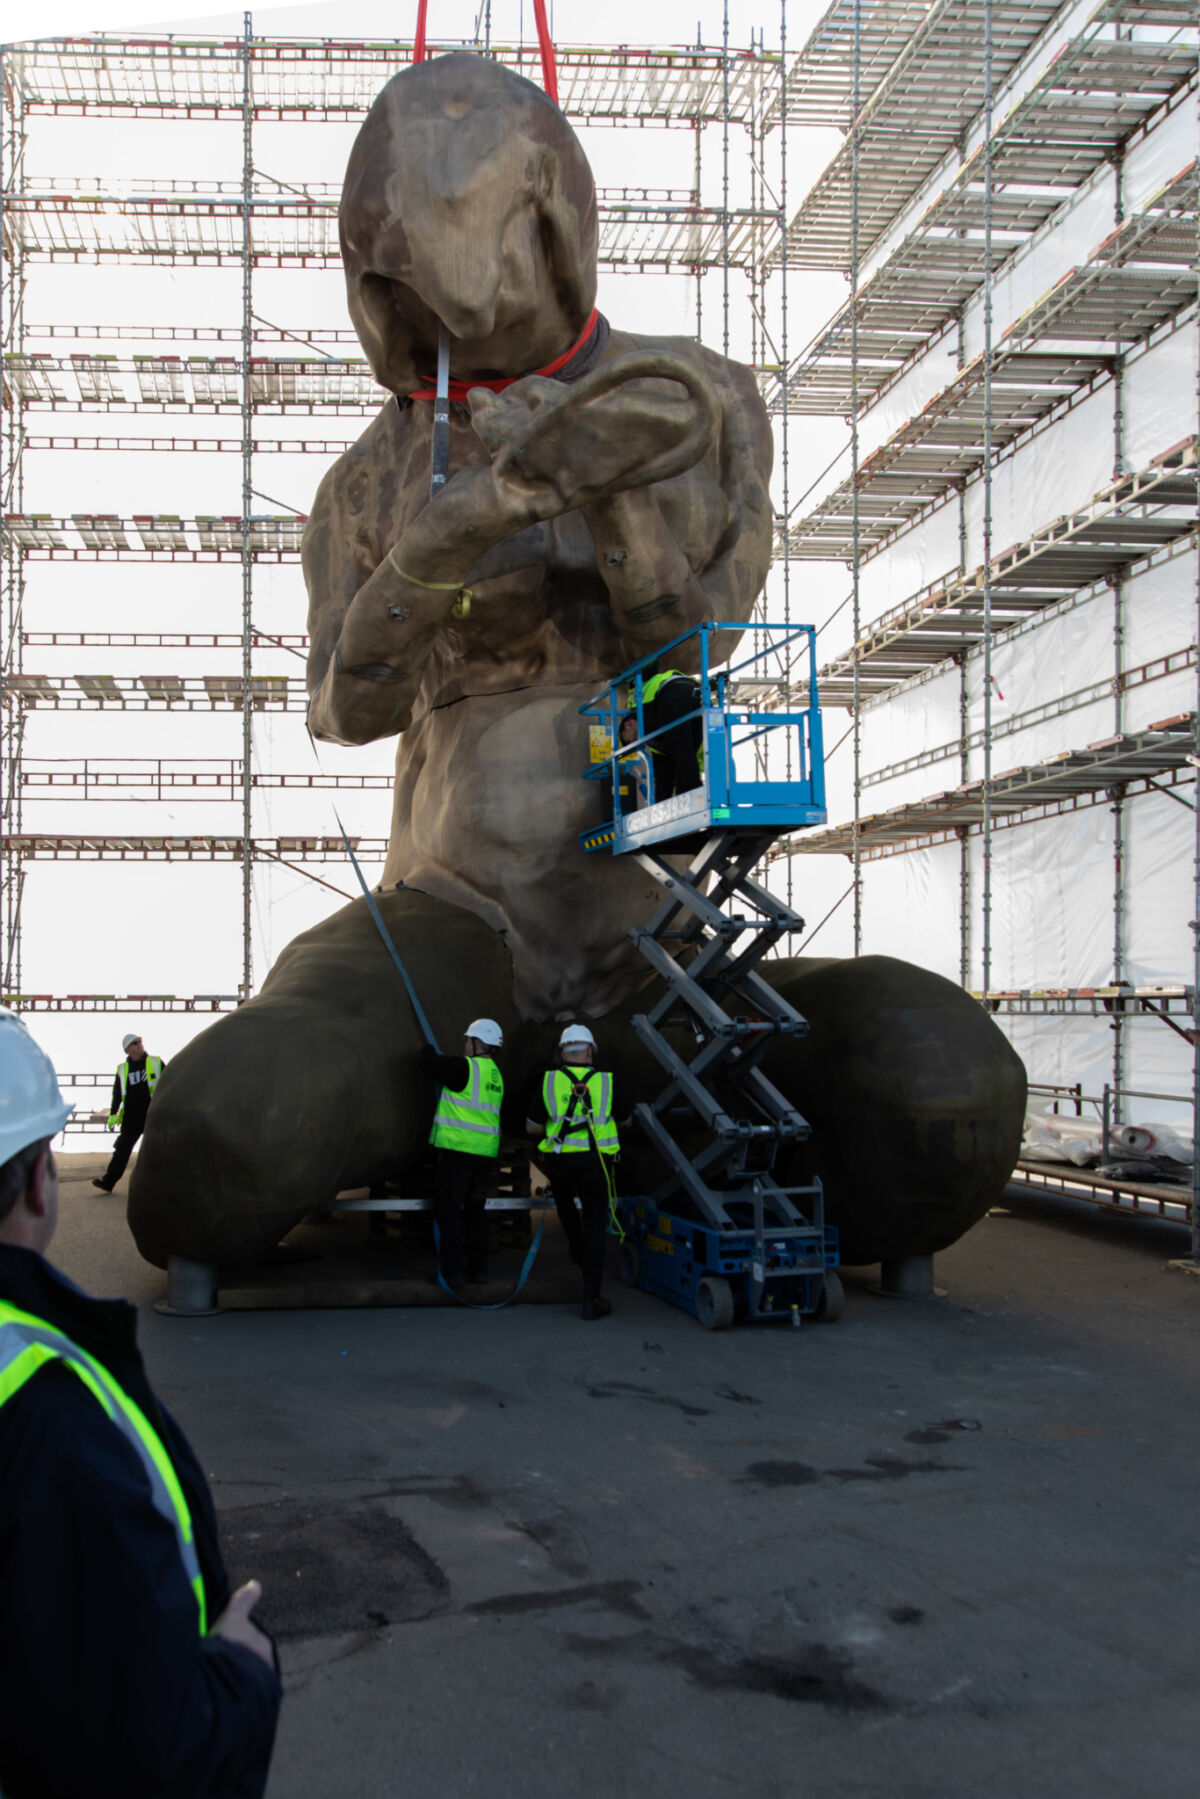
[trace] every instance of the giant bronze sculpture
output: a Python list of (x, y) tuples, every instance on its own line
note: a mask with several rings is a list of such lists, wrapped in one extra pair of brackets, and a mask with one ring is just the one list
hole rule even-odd
[[(659, 891), (631, 858), (584, 857), (576, 835), (598, 815), (580, 703), (624, 667), (703, 619), (747, 619), (766, 578), (771, 551), (771, 429), (750, 372), (691, 341), (624, 334), (595, 312), (596, 197), (588, 162), (561, 112), (540, 90), (492, 61), (459, 52), (397, 74), (377, 98), (352, 150), (339, 213), (350, 313), (375, 376), (394, 397), (321, 483), (303, 544), (311, 639), (309, 726), (318, 740), (351, 745), (398, 735), (393, 824), (378, 904), (443, 1044), (482, 1011), (502, 1021), (515, 1135), (526, 1081), (557, 1035), (555, 1020), (584, 1016), (637, 1097), (650, 1097), (661, 1079), (627, 1026), (649, 979), (626, 934), (655, 908)], [(174, 1057), (157, 1094), (131, 1189), (128, 1218), (144, 1256), (228, 1263), (251, 1259), (336, 1192), (417, 1164), (428, 1132), (433, 1096), (414, 1068), (420, 1033), (403, 987), (362, 900), (292, 942), (254, 999)], [(796, 1173), (821, 1172), (848, 1262), (935, 1251), (955, 1239), (998, 1194), (1015, 1158), (1023, 1110), (1024, 1070), (986, 1014), (954, 985), (904, 962), (870, 957), (847, 961), (782, 960), (764, 965), (812, 1026), (808, 1039), (778, 1052), (771, 1074), (815, 1128)], [(450, 479), (430, 500), (432, 413), (428, 398), (442, 332), (450, 333)], [(654, 1177), (646, 1150), (626, 1160), (626, 1187)]]

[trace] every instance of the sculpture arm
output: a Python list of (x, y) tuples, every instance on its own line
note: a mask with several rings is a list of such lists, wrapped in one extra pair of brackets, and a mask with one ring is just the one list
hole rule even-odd
[(424, 507), (382, 555), (362, 541), (343, 496), (354, 471), (339, 463), (321, 485), (304, 538), (302, 560), (309, 597), (309, 729), (320, 740), (356, 745), (400, 733), (407, 727), (433, 645), (450, 617), (459, 592), (479, 554), (514, 530), (512, 506), (499, 495), (492, 469), (486, 461), (459, 471), (436, 501)]
[[(624, 492), (582, 510), (595, 544), (597, 566), (608, 590), (630, 661), (644, 657), (698, 623), (721, 618), (747, 619), (766, 578), (771, 559), (772, 519), (769, 491), (773, 447), (767, 417), (749, 371), (728, 364), (733, 379), (722, 395), (722, 426), (717, 450), (720, 486), (728, 508), (716, 555), (700, 573), (693, 569), (664, 516), (658, 489), (644, 488)], [(689, 651), (698, 652), (693, 644), (680, 654), (685, 662)], [(693, 487), (698, 504), (704, 497)]]

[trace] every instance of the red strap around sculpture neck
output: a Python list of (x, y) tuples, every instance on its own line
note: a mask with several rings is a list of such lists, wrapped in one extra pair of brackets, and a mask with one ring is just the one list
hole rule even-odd
[[(465, 403), (472, 388), (483, 388), (497, 394), (529, 375), (553, 376), (561, 371), (585, 348), (596, 329), (599, 321), (598, 309), (593, 308), (579, 336), (565, 352), (547, 364), (518, 376), (465, 381), (450, 379), (449, 401)], [(411, 400), (431, 402), (437, 399), (436, 383), (414, 391), (408, 396)]]

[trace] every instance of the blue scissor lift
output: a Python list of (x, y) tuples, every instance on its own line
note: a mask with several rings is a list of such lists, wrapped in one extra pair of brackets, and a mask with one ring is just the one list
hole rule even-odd
[[(756, 970), (762, 956), (787, 933), (803, 930), (803, 919), (750, 876), (779, 835), (825, 822), (824, 769), (812, 626), (700, 624), (628, 669), (579, 710), (607, 728), (612, 747), (583, 777), (604, 783), (613, 800), (613, 818), (579, 836), (585, 853), (632, 854), (665, 890), (663, 907), (630, 937), (667, 986), (657, 1005), (631, 1022), (668, 1079), (654, 1102), (637, 1105), (635, 1117), (670, 1172), (651, 1195), (621, 1198), (621, 1278), (694, 1314), (707, 1329), (725, 1328), (738, 1319), (835, 1319), (842, 1309), (836, 1231), (824, 1224), (822, 1186), (784, 1187), (775, 1179), (776, 1160), (809, 1135), (809, 1125), (761, 1071), (761, 1060), (777, 1040), (806, 1034), (807, 1022)], [(695, 712), (647, 732), (643, 686), (655, 669), (699, 662)], [(662, 800), (654, 798), (654, 769), (665, 734), (690, 721), (699, 722), (698, 786)], [(755, 697), (787, 693), (778, 673), (799, 639), (808, 646), (807, 703), (803, 710), (755, 709)], [(621, 761), (641, 755), (647, 804), (621, 811)], [(711, 667), (723, 631), (754, 641), (753, 653), (717, 670)], [(664, 1034), (672, 1025), (686, 1027), (698, 1046), (689, 1061)], [(619, 722), (631, 710), (639, 723), (636, 742), (619, 745)], [(691, 855), (686, 869), (676, 866), (681, 850)], [(680, 1134), (703, 1146), (685, 1151)]]

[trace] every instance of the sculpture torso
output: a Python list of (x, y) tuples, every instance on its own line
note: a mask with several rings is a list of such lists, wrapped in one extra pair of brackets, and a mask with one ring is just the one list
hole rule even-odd
[[(400, 881), (473, 910), (505, 934), (516, 967), (517, 1003), (528, 1016), (603, 1012), (641, 980), (644, 970), (626, 935), (655, 905), (657, 889), (633, 860), (583, 856), (576, 834), (599, 817), (600, 788), (579, 778), (588, 760), (588, 731), (577, 707), (644, 650), (625, 641), (597, 561), (597, 547), (581, 512), (573, 511), (521, 531), (482, 553), (467, 576), (473, 595), (468, 618), (448, 620), (434, 644), (398, 750), (396, 795), (384, 885)], [(315, 511), (305, 558), (339, 568), (344, 606), (429, 503), (431, 406), (419, 402), (402, 409), (392, 401), (330, 473)], [(679, 477), (652, 487), (653, 502), (693, 573), (702, 578), (730, 531), (735, 507), (720, 478), (729, 445), (718, 441), (710, 455)], [(747, 373), (687, 340), (654, 340), (613, 332), (603, 362), (640, 348), (668, 349), (694, 359), (736, 416)], [(450, 473), (490, 460), (463, 407), (452, 408)], [(332, 652), (338, 618), (313, 604), (313, 661), (321, 667)], [(693, 621), (666, 603), (656, 621), (660, 641), (666, 642)]]

